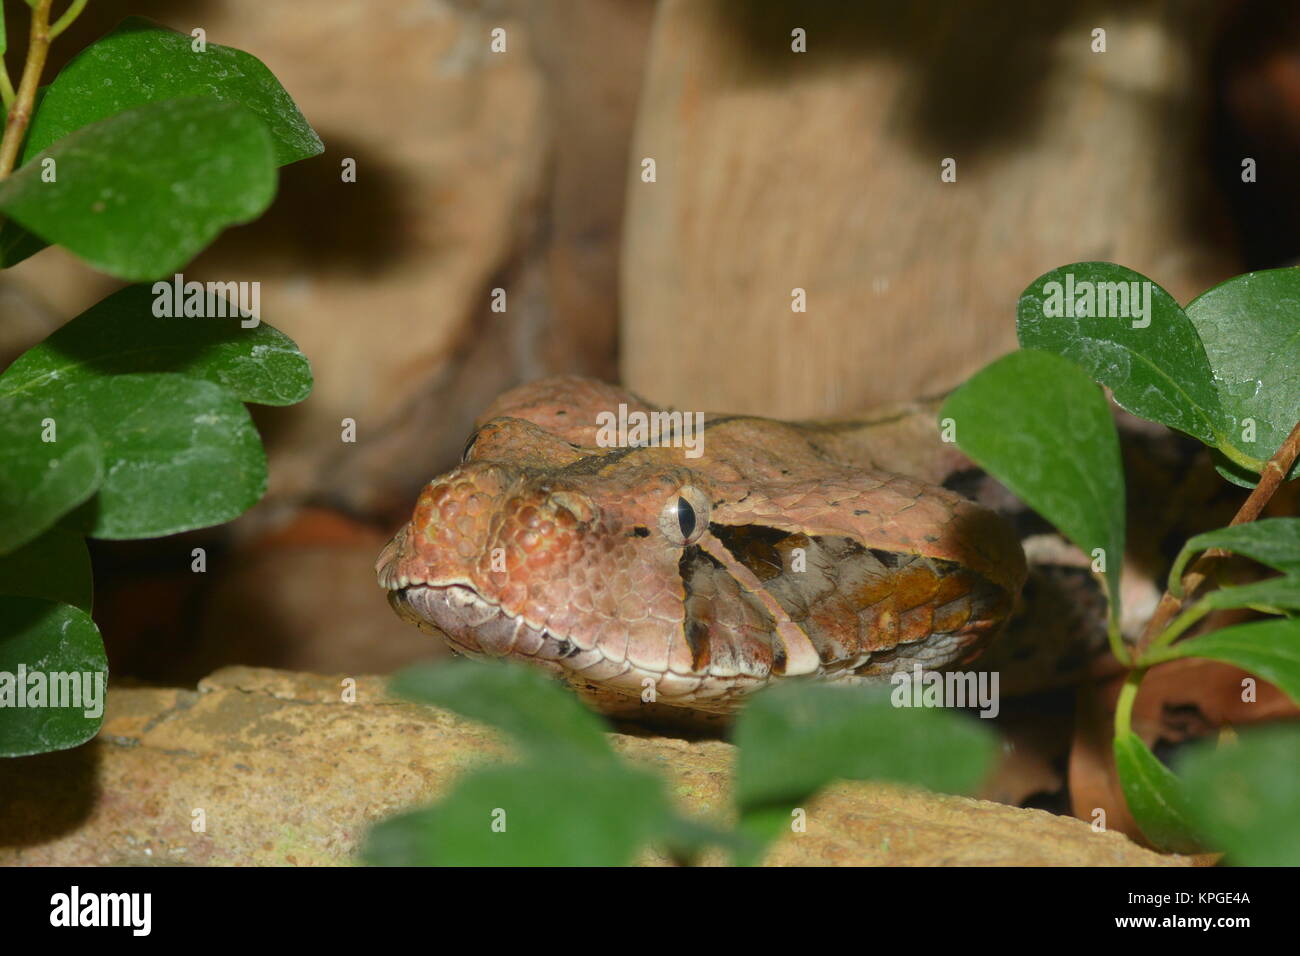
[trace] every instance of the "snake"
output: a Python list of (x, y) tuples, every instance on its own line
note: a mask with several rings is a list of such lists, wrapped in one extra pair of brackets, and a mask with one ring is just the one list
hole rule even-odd
[[(461, 657), (522, 660), (556, 675), (605, 713), (634, 714), (651, 708), (708, 715), (731, 715), (754, 693), (779, 682), (802, 681), (847, 685), (885, 684), (898, 673), (966, 666), (997, 641), (1013, 617), (1030, 618), (1020, 594), (1030, 573), (1024, 545), (1039, 536), (1016, 526), (1017, 505), (999, 510), (967, 497), (984, 476), (951, 445), (890, 432), (919, 426), (916, 410), (849, 419), (790, 422), (749, 415), (697, 413), (698, 435), (687, 434), (693, 416), (666, 417), (658, 439), (609, 440), (609, 418), (645, 422), (667, 411), (613, 385), (571, 375), (539, 380), (505, 392), (476, 421), (459, 464), (422, 487), (410, 518), (385, 546), (376, 563), (377, 579), (398, 617), (442, 639)], [(1105, 629), (1071, 626), (1072, 638), (1095, 648)], [(1049, 560), (1035, 563), (1042, 592)], [(1059, 600), (1045, 616), (1059, 621)]]

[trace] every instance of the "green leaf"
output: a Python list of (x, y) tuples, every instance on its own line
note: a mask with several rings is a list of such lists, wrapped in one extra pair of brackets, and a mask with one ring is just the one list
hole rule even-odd
[[(1239, 424), (1231, 440), (1263, 465), (1277, 450), (1300, 418), (1300, 297), (1300, 267), (1252, 272), (1234, 277), (1200, 295), (1185, 310), (1203, 342), (1224, 409)], [(1247, 440), (1240, 427), (1248, 418), (1255, 422), (1254, 441)], [(1300, 474), (1300, 462), (1290, 472), (1291, 479)]]
[[(1185, 432), (1214, 447), (1221, 444), (1232, 423), (1224, 418), (1205, 351), (1196, 330), (1172, 295), (1140, 273), (1109, 262), (1079, 262), (1057, 268), (1036, 279), (1022, 294), (1018, 304), (1017, 332), (1022, 347), (1053, 352), (1078, 364), (1095, 379), (1111, 389), (1116, 403), (1131, 413)], [(1076, 306), (1091, 313), (1105, 311), (1106, 315), (1073, 316)]]
[(86, 532), (94, 537), (117, 539), (161, 536), (222, 523), (241, 514), (259, 499), (266, 486), (266, 462), (260, 439), (243, 404), (227, 391), (207, 381), (170, 373), (109, 376), (46, 387), (74, 413), (89, 420), (101, 437), (106, 478), (92, 502)]
[[(184, 265), (225, 227), (255, 219), (269, 205), (277, 185), (270, 137), (260, 119), (239, 105), (208, 99), (182, 99), (144, 105), (80, 129), (58, 141), (0, 184), (0, 210), (43, 238), (64, 246), (94, 266), (117, 277), (138, 280), (169, 274)], [(43, 160), (54, 159), (55, 182), (44, 182)]]
[(762, 846), (740, 830), (724, 830), (703, 822), (678, 816), (668, 818), (655, 838), (655, 842), (664, 846), (671, 857), (684, 865), (692, 865), (702, 851), (710, 847), (718, 847), (726, 851), (735, 859), (755, 858), (762, 854)]
[(1169, 575), (1168, 588), (1175, 597), (1182, 597), (1181, 579), (1188, 563), (1195, 554), (1211, 548), (1217, 548), (1245, 556), (1289, 575), (1300, 574), (1300, 518), (1269, 518), (1214, 530), (1197, 535), (1188, 540), (1175, 560)]
[(90, 558), (84, 536), (74, 531), (56, 525), (38, 538), (8, 555), (0, 556), (0, 594), (22, 595), (70, 605), (90, 614), (92, 610), (93, 585)]
[(1178, 766), (1187, 790), (1192, 819), (1216, 849), (1225, 850), (1228, 864), (1251, 866), (1300, 866), (1300, 730), (1290, 724), (1251, 730), (1242, 734), (1236, 743), (1217, 747), (1207, 741), (1190, 748)]
[(973, 791), (987, 770), (997, 747), (992, 733), (966, 717), (941, 709), (895, 707), (888, 691), (795, 684), (769, 689), (757, 695), (738, 718), (734, 738), (739, 750), (736, 777), (736, 798), (742, 830), (758, 842), (770, 840), (780, 827), (789, 827), (791, 810), (834, 779), (887, 780), (924, 786), (935, 790), (960, 793)]
[[(129, 286), (96, 304), (17, 359), (0, 378), (0, 395), (37, 392), (51, 383), (69, 384), (121, 373), (174, 372), (219, 384), (242, 400), (270, 405), (289, 405), (308, 396), (313, 380), (308, 362), (291, 339), (265, 323), (243, 329), (240, 318), (155, 317), (154, 304), (158, 299), (153, 287), (172, 295), (174, 282), (165, 279), (154, 286)], [(234, 314), (224, 298), (203, 294), (204, 309), (207, 315)]]
[(193, 37), (169, 30), (141, 17), (129, 17), (70, 61), (47, 88), (45, 97), (33, 117), (22, 159), (24, 165), (46, 148), (83, 127), (137, 107), (184, 97), (209, 97), (241, 105), (253, 113), (270, 132), (275, 165), (284, 165), (322, 153), (323, 145), (282, 85), (259, 59), (241, 50), (209, 43), (202, 54), (192, 51)]
[(2, 3), (0, 3), (0, 57), (7, 51), (7, 40), (5, 23), (5, 19), (2, 7)]
[(1184, 853), (1198, 852), (1201, 848), (1190, 817), (1187, 794), (1181, 781), (1155, 757), (1139, 737), (1130, 732), (1114, 738), (1113, 748), (1121, 785), (1129, 809), (1144, 834), (1151, 843), (1162, 850)]
[(970, 458), (996, 477), (1090, 557), (1098, 548), (1104, 551), (1112, 618), (1119, 620), (1119, 581), (1125, 542), (1125, 494), (1118, 439), (1110, 409), (1102, 393), (1085, 372), (1066, 358), (1036, 350), (1021, 350), (990, 364), (951, 394), (942, 407), (941, 418), (955, 421), (957, 443)]
[(1294, 701), (1300, 704), (1300, 620), (1276, 618), (1233, 626), (1193, 637), (1150, 653), (1146, 661), (1152, 664), (1179, 658), (1207, 658), (1230, 663), (1276, 685)]
[(1217, 448), (1211, 450), (1211, 458), (1215, 468), (1219, 475), (1231, 483), (1240, 487), (1253, 490), (1259, 482), (1260, 475), (1255, 471), (1233, 462)]
[(1208, 608), (1217, 610), (1241, 608), (1272, 609), (1277, 611), (1300, 610), (1300, 576), (1288, 576), (1268, 579), (1244, 585), (1218, 589), (1207, 594), (1202, 600)]
[(397, 695), (448, 709), (465, 717), (491, 725), (511, 736), (526, 753), (539, 760), (566, 758), (607, 763), (616, 760), (606, 739), (604, 724), (556, 681), (525, 665), (504, 661), (491, 663), (421, 664), (407, 668), (395, 675), (389, 688)]
[(373, 829), (361, 854), (366, 862), (381, 865), (502, 866), (621, 866), (633, 862), (639, 850), (668, 832), (671, 812), (659, 777), (612, 762), (595, 766), (589, 762), (571, 763), (559, 758), (525, 764), (478, 771), (463, 779), (440, 805), (389, 819)]
[[(107, 683), (107, 660), (98, 630), (85, 611), (66, 605), (30, 597), (0, 595), (0, 756), (22, 756), (74, 747), (95, 736), (102, 722), (103, 693)], [(75, 682), (62, 675), (77, 675)], [(88, 688), (91, 697), (80, 696)], [(70, 696), (75, 685), (77, 697)]]
[[(322, 143), (278, 81), (258, 59), (242, 51), (210, 43), (203, 54), (192, 51), (192, 37), (166, 29), (143, 18), (130, 17), (71, 61), (49, 86), (40, 88), (20, 165), (25, 165), (39, 152), (81, 128), (137, 106), (183, 97), (202, 96), (242, 104), (262, 120), (271, 136), (275, 163), (282, 166), (323, 152)], [(0, 268), (8, 268), (44, 248), (47, 243), (8, 219), (0, 227)], [(53, 94), (47, 106), (46, 92)]]
[[(37, 537), (66, 513), (91, 497), (100, 485), (104, 469), (98, 438), (86, 415), (56, 413), (48, 401), (0, 398), (0, 554), (8, 553)], [(53, 441), (44, 441), (42, 437), (54, 437)]]

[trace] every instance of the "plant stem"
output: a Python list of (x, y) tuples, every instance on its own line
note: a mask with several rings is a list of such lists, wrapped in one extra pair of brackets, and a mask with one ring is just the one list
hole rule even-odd
[(1131, 715), (1140, 684), (1146, 672), (1145, 668), (1140, 668), (1130, 672), (1123, 685), (1116, 703), (1115, 720), (1115, 735), (1116, 739), (1131, 732)]
[(1152, 641), (1148, 649), (1148, 653), (1166, 646), (1172, 643), (1187, 630), (1210, 612), (1211, 608), (1206, 600), (1202, 600), (1183, 612)]
[(1247, 470), (1254, 471), (1262, 467), (1264, 462), (1243, 453), (1233, 445), (1222, 435), (1215, 431), (1216, 447), (1229, 461)]
[(1131, 666), (1133, 662), (1129, 648), (1125, 645), (1119, 625), (1115, 618), (1113, 613), (1108, 613), (1107, 634), (1109, 643), (1112, 653), (1118, 661), (1126, 667)]
[(7, 178), (13, 170), (34, 108), (35, 98), (48, 53), (50, 37), (49, 16), (52, 0), (37, 0), (33, 6), (27, 57), (20, 83), (13, 103), (8, 112), (3, 137), (0, 141), (0, 180)]
[[(1300, 453), (1300, 423), (1297, 423), (1278, 450), (1264, 466), (1258, 483), (1231, 521), (1230, 527), (1256, 520), (1284, 480)], [(1185, 600), (1194, 599), (1195, 593), (1206, 580), (1210, 566), (1227, 553), (1217, 548), (1205, 551), (1191, 566), (1182, 579), (1184, 599), (1179, 599), (1166, 590), (1137, 643), (1136, 656), (1139, 661), (1179, 612)]]
[(53, 40), (63, 32), (75, 21), (87, 4), (87, 0), (74, 0), (64, 14), (51, 26), (48, 39)]

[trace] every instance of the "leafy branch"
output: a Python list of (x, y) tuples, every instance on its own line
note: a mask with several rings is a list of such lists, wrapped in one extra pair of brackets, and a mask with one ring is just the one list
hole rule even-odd
[[(1178, 579), (1179, 583), (1166, 589), (1137, 643), (1136, 654), (1140, 658), (1152, 647), (1170, 643), (1196, 620), (1185, 620), (1177, 630), (1171, 630), (1170, 626), (1183, 607), (1186, 599), (1194, 597), (1206, 581), (1213, 564), (1229, 552), (1219, 549), (1209, 549)], [(1296, 423), (1283, 444), (1264, 466), (1259, 482), (1230, 522), (1230, 527), (1254, 521), (1258, 518), (1281, 485), (1300, 454), (1300, 423)]]
[[(1151, 666), (1178, 658), (1202, 657), (1232, 664), (1273, 683), (1300, 704), (1300, 518), (1259, 519), (1283, 481), (1297, 477), (1300, 433), (1294, 414), (1300, 403), (1293, 304), (1300, 295), (1300, 268), (1271, 270), (1234, 277), (1201, 295), (1184, 309), (1155, 282), (1123, 266), (1083, 261), (1052, 270), (1030, 284), (1019, 301), (1017, 321), (1021, 349), (984, 369), (951, 395), (941, 414), (956, 421), (958, 445), (1095, 560), (1110, 606), (1112, 652), (1129, 669), (1116, 702), (1113, 753), (1128, 807), (1149, 840), (1163, 849), (1193, 851), (1215, 838), (1240, 862), (1279, 860), (1278, 843), (1259, 834), (1287, 828), (1274, 809), (1280, 797), (1268, 784), (1279, 749), (1300, 755), (1300, 735), (1292, 728), (1251, 743), (1244, 734), (1240, 757), (1204, 748), (1187, 756), (1182, 777), (1167, 769), (1133, 731), (1132, 712), (1143, 678)], [(1114, 401), (1129, 412), (1192, 436), (1211, 448), (1220, 476), (1252, 490), (1228, 527), (1190, 538), (1174, 563), (1167, 588), (1133, 647), (1121, 642), (1118, 632), (1124, 503), (1115, 427), (1097, 384), (1109, 389)], [(1282, 576), (1204, 592), (1216, 563), (1232, 552), (1279, 571)], [(1213, 610), (1246, 608), (1272, 617), (1187, 637)], [(1254, 780), (1229, 801), (1208, 767), (1250, 767)], [(1300, 800), (1300, 781), (1285, 779), (1283, 805)]]
[(36, 98), (48, 54), (51, 41), (69, 27), (86, 6), (86, 0), (75, 0), (52, 27), (49, 22), (52, 0), (36, 0), (31, 5), (31, 17), (27, 55), (17, 92), (13, 91), (7, 68), (0, 70), (3, 80), (4, 101), (8, 111), (3, 136), (0, 140), (0, 180), (6, 179), (14, 168), (35, 107)]
[[(24, 353), (0, 373), (0, 673), (50, 671), (108, 675), (103, 642), (91, 617), (92, 580), (86, 538), (150, 538), (229, 521), (254, 505), (267, 486), (266, 455), (245, 403), (286, 405), (306, 398), (312, 384), (311, 367), (291, 339), (267, 325), (200, 283), (172, 287), (173, 276), (226, 227), (258, 217), (275, 196), (278, 167), (320, 153), (323, 144), (270, 71), (248, 53), (212, 44), (196, 51), (188, 37), (132, 17), (79, 53), (44, 88), (39, 86), (50, 44), (85, 10), (85, 0), (74, 0), (52, 25), (50, 0), (32, 0), (31, 40), (20, 86), (10, 103), (0, 153), (0, 269), (10, 267), (53, 242), (117, 279), (169, 281), (127, 287), (94, 305)], [(52, 706), (0, 707), (0, 756), (16, 756), (77, 746), (96, 734), (103, 716)]]

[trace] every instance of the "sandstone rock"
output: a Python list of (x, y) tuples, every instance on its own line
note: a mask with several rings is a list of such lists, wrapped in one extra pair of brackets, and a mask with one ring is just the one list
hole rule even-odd
[[(96, 740), (78, 750), (0, 762), (0, 863), (22, 865), (263, 864), (317, 865), (350, 863), (368, 825), (396, 811), (439, 799), (465, 770), (509, 753), (493, 732), (438, 710), (389, 698), (380, 677), (358, 678), (355, 703), (343, 702), (337, 677), (230, 667), (213, 674), (192, 690), (115, 687), (103, 729)], [(1189, 860), (1145, 851), (1118, 833), (1096, 833), (1079, 821), (1002, 805), (884, 785), (842, 784), (831, 787), (808, 806), (808, 831), (779, 840), (766, 861), (777, 865), (1186, 865)], [(614, 734), (611, 740), (624, 757), (667, 775), (669, 791), (683, 812), (726, 824), (734, 749), (727, 743)], [(193, 831), (196, 810), (203, 812), (204, 832)]]
[[(945, 391), (991, 359), (1015, 347), (1014, 310), (1020, 291), (1040, 273), (1072, 261), (1106, 258), (1145, 272), (1184, 301), (1240, 269), (1215, 222), (1213, 196), (1198, 156), (1214, 20), (1210, 0), (1176, 8), (1121, 8), (1098, 1), (1065, 5), (1018, 0), (988, 8), (965, 4), (787, 4), (733, 0), (666, 0), (658, 7), (628, 178), (621, 364), (624, 383), (654, 401), (689, 408), (812, 418)], [(1092, 29), (1107, 28), (1107, 53), (1092, 53)], [(794, 28), (806, 29), (807, 53), (791, 52)], [(657, 182), (642, 182), (640, 162), (655, 158)], [(791, 312), (794, 288), (806, 291), (807, 313)], [(956, 161), (956, 182), (941, 182), (941, 162)]]

